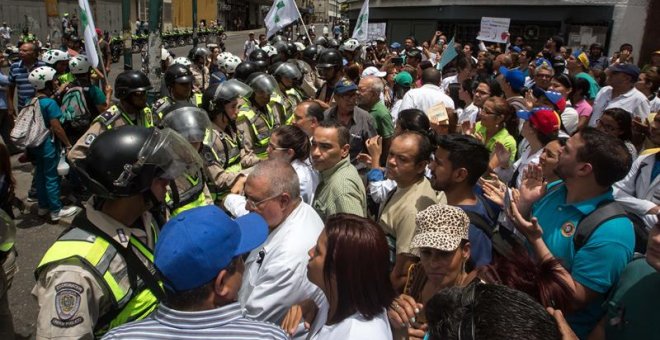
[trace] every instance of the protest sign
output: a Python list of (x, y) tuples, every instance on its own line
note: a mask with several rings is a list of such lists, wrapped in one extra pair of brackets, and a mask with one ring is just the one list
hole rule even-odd
[(502, 18), (486, 17), (482, 17), (481, 22), (481, 26), (479, 34), (477, 38), (479, 40), (500, 43), (507, 43), (509, 39), (509, 35), (510, 18)]

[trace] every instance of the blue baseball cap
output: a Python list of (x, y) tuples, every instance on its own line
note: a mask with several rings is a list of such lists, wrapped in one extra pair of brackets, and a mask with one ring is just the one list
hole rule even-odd
[(210, 205), (187, 210), (177, 215), (165, 224), (157, 242), (154, 255), (154, 264), (162, 275), (164, 285), (170, 290), (177, 292), (185, 291), (200, 287), (215, 278), (221, 270), (227, 267), (232, 261), (236, 257), (251, 251), (263, 243), (268, 238), (268, 226), (266, 222), (260, 215), (253, 213), (240, 217), (234, 220), (216, 206)]
[(510, 70), (503, 66), (499, 67), (499, 71), (504, 77), (506, 81), (510, 85), (512, 89), (518, 92), (524, 87), (525, 83), (525, 77), (521, 70), (515, 69)]
[(397, 49), (401, 48), (401, 44), (397, 42), (394, 42), (389, 46), (393, 49)]
[(334, 88), (334, 93), (337, 94), (341, 95), (351, 91), (356, 91), (358, 88), (356, 84), (352, 81), (346, 78), (341, 78), (336, 84)]
[(618, 64), (609, 67), (609, 71), (612, 72), (618, 72), (630, 75), (633, 79), (633, 81), (637, 81), (640, 74), (640, 70), (636, 65), (630, 64)]
[(509, 48), (509, 50), (513, 51), (517, 53), (521, 53), (522, 51), (523, 50), (519, 47), (515, 45), (511, 45)]

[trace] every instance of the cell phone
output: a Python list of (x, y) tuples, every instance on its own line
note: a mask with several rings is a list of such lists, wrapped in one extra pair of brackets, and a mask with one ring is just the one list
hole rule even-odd
[(403, 58), (401, 57), (395, 57), (391, 59), (391, 61), (395, 66), (399, 66), (403, 65)]

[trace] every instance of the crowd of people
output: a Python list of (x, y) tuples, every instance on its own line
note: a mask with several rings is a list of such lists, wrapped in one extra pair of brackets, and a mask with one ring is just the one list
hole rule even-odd
[[(550, 37), (542, 50), (536, 52), (519, 37), (506, 47), (465, 42), (447, 46), (447, 36), (437, 31), (430, 40), (420, 43), (408, 36), (402, 44), (379, 39), (372, 44), (322, 35), (306, 45), (280, 36), (251, 36), (237, 56), (213, 46), (192, 48), (187, 57), (173, 58), (163, 50), (161, 98), (150, 104), (146, 98), (153, 85), (143, 72), (130, 70), (118, 74), (112, 87), (94, 84), (94, 68), (85, 55), (50, 49), (39, 59), (36, 46), (28, 41), (20, 46), (20, 61), (12, 64), (8, 76), (0, 74), (0, 84), (8, 87), (3, 109), (0, 179), (4, 229), (10, 229), (15, 185), (8, 160), (12, 147), (11, 117), (39, 113), (50, 133), (44, 142), (27, 148), (21, 159), (35, 164), (33, 192), (39, 215), (53, 222), (74, 215), (71, 225), (49, 248), (35, 269), (36, 284), (31, 291), (39, 306), (36, 338), (173, 339), (465, 339), (650, 339), (658, 335), (658, 312), (650, 302), (660, 297), (660, 158), (659, 76), (660, 50), (642, 70), (632, 62), (629, 43), (609, 59), (597, 43), (587, 50), (567, 51), (561, 36)], [(67, 208), (59, 198), (62, 175), (80, 199)], [(0, 276), (0, 311), (7, 309), (7, 288), (12, 275)], [(3, 262), (15, 261), (15, 246), (6, 240), (0, 247)], [(11, 329), (11, 314), (0, 314), (0, 329)], [(57, 171), (62, 161), (71, 165), (67, 175)], [(446, 51), (456, 52), (450, 63), (441, 62)]]

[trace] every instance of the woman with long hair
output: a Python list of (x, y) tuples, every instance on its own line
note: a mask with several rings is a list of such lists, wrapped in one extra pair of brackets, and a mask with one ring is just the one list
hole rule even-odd
[(562, 73), (556, 73), (551, 80), (549, 90), (559, 93), (566, 103), (564, 110), (560, 112), (560, 115), (563, 129), (568, 135), (572, 135), (578, 131), (579, 117), (577, 110), (573, 107), (570, 96), (572, 92), (574, 79)]
[(589, 81), (582, 77), (579, 77), (574, 79), (572, 91), (569, 95), (571, 102), (578, 114), (578, 122), (577, 131), (578, 131), (588, 126), (589, 121), (592, 111), (592, 105), (588, 102), (589, 95), (590, 85)]
[[(311, 329), (308, 339), (319, 340), (359, 340), (371, 338), (376, 339), (392, 339), (386, 308), (391, 305), (395, 295), (389, 279), (389, 253), (386, 237), (380, 226), (371, 220), (350, 214), (336, 214), (328, 217), (324, 230), (319, 237), (316, 246), (309, 251), (310, 258), (307, 273), (308, 279), (322, 290), (329, 304), (320, 308), (314, 324), (320, 326)], [(292, 329), (285, 327), (286, 332), (293, 333)], [(292, 315), (291, 310), (284, 321)], [(298, 319), (290, 325), (297, 325)]]
[(474, 276), (468, 275), (467, 266), (470, 256), (470, 244), (468, 240), (468, 234), (470, 219), (461, 208), (436, 203), (416, 215), (416, 229), (411, 244), (411, 250), (413, 254), (420, 257), (420, 262), (410, 267), (407, 281), (403, 293), (396, 298), (388, 310), (388, 315), (394, 331), (395, 339), (423, 338), (426, 327), (423, 310), (424, 306), (435, 293), (445, 288), (456, 286), (466, 286)]
[(216, 202), (229, 192), (240, 193), (246, 177), (243, 173), (244, 167), (242, 163), (246, 151), (242, 146), (242, 142), (236, 126), (236, 121), (238, 113), (238, 107), (242, 102), (242, 98), (253, 92), (250, 87), (237, 80), (229, 80), (222, 83), (210, 86), (205, 92), (202, 98), (202, 107), (208, 114), (212, 128), (205, 137), (204, 145), (208, 147), (202, 154), (205, 160), (209, 174), (209, 188), (214, 188), (210, 191), (217, 193)]
[(320, 181), (319, 173), (313, 167), (310, 160), (310, 151), (311, 147), (308, 135), (303, 130), (296, 126), (290, 125), (286, 125), (276, 128), (272, 133), (268, 144), (267, 151), (269, 159), (279, 159), (290, 163), (296, 172), (299, 180), (301, 197), (305, 203), (311, 204), (313, 200), (315, 191)]

